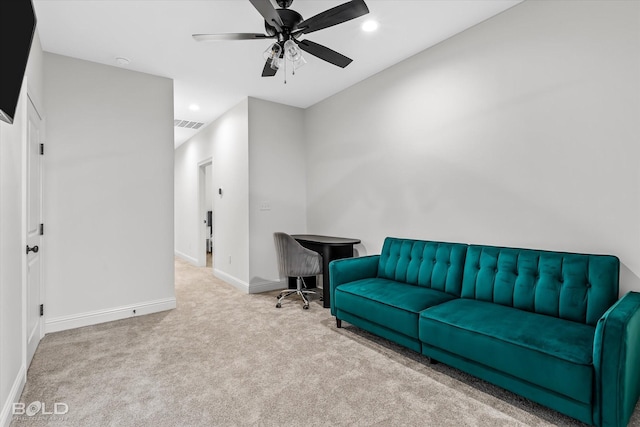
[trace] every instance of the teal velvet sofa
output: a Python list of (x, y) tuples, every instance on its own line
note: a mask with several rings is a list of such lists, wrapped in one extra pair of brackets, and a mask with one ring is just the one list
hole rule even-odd
[(331, 300), (331, 314), (335, 316), (338, 328), (344, 321), (436, 360), (464, 371), (586, 423), (598, 426), (626, 426), (640, 394), (640, 293), (630, 292), (619, 299), (619, 260), (615, 256), (582, 254), (393, 238), (389, 237), (385, 241), (380, 255), (335, 260), (329, 266)]

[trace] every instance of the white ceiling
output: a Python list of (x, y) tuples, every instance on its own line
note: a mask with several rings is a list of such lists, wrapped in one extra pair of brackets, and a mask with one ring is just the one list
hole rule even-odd
[[(125, 57), (131, 60), (124, 68), (174, 79), (175, 118), (209, 123), (246, 97), (250, 96), (304, 108), (312, 105), (390, 66), (515, 5), (523, 0), (365, 0), (371, 13), (357, 19), (309, 34), (304, 38), (320, 43), (353, 59), (350, 65), (342, 69), (303, 52), (308, 63), (291, 76), (289, 71), (284, 85), (282, 68), (275, 77), (261, 78), (264, 61), (262, 54), (272, 40), (254, 40), (213, 42), (195, 42), (190, 35), (195, 33), (264, 32), (264, 19), (248, 0), (109, 0), (33, 0), (38, 22), (38, 32), (45, 51), (118, 67), (115, 57)], [(347, 0), (294, 0), (290, 8), (300, 13), (304, 19), (343, 3)], [(176, 147), (197, 132), (175, 127), (175, 143)], [(363, 32), (359, 26), (368, 19), (376, 19), (381, 27), (374, 33)], [(200, 111), (190, 111), (190, 104), (199, 104)]]

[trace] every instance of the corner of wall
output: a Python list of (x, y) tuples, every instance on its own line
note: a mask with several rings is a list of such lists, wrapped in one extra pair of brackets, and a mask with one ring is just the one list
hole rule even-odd
[(245, 282), (230, 274), (219, 269), (214, 269), (214, 276), (236, 288), (244, 293), (250, 293), (250, 285), (246, 282)]
[(10, 392), (5, 400), (2, 404), (2, 411), (0, 414), (0, 426), (5, 427), (9, 427), (13, 417), (13, 406), (14, 402), (18, 402), (26, 383), (26, 378), (27, 370), (24, 364), (22, 365), (13, 382)]

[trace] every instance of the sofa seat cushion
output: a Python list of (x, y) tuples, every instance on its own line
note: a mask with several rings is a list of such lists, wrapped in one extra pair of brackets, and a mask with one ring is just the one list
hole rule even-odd
[(335, 306), (340, 310), (362, 318), (413, 338), (418, 339), (418, 321), (420, 312), (429, 307), (451, 300), (455, 297), (447, 293), (424, 287), (378, 278), (369, 278), (348, 283), (337, 287), (335, 291)]
[(590, 403), (592, 399), (592, 353), (595, 328), (589, 325), (516, 309), (493, 303), (462, 298), (445, 303), (421, 312), (419, 324), (419, 339), (424, 344), (444, 350), (544, 388), (561, 394), (583, 403)]

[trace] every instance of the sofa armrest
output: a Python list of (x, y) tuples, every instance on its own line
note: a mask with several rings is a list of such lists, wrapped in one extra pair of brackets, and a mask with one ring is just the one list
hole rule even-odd
[(336, 288), (342, 284), (366, 278), (372, 278), (377, 276), (379, 259), (380, 255), (367, 256), (352, 258), (347, 258), (331, 261), (329, 265), (330, 300), (331, 314), (335, 316), (334, 296)]
[(599, 426), (627, 426), (640, 393), (640, 293), (634, 292), (629, 292), (616, 302), (598, 321), (594, 338), (593, 359), (595, 374), (595, 388), (594, 423)]

